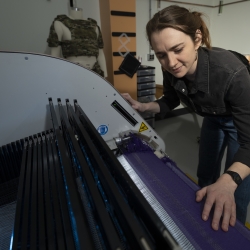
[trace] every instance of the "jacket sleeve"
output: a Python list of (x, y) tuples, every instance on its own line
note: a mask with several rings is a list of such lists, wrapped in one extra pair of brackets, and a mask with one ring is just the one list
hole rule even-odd
[(163, 73), (163, 96), (159, 99), (154, 102), (157, 102), (159, 104), (160, 108), (160, 112), (158, 115), (161, 117), (159, 118), (164, 118), (164, 117), (167, 113), (175, 108), (180, 105), (180, 100), (178, 96), (177, 95), (176, 91), (172, 85), (171, 84), (173, 80), (173, 76), (169, 73), (166, 71), (162, 71)]
[(233, 162), (240, 162), (250, 167), (250, 75), (245, 67), (237, 71), (234, 75), (228, 87), (228, 90), (226, 95), (226, 99), (230, 104), (232, 111), (233, 118), (235, 126), (237, 130), (238, 140), (240, 146), (234, 157)]

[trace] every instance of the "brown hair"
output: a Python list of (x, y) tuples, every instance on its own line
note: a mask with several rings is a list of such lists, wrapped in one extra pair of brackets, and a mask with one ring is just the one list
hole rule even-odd
[(191, 11), (183, 7), (176, 5), (172, 5), (165, 8), (160, 11), (154, 15), (152, 19), (147, 23), (146, 28), (147, 35), (150, 45), (151, 43), (151, 34), (157, 31), (160, 31), (166, 28), (172, 28), (180, 31), (190, 36), (195, 44), (196, 38), (196, 32), (198, 28), (201, 31), (202, 37), (201, 45), (205, 45), (209, 50), (211, 47), (211, 41), (209, 31), (204, 21), (201, 16), (205, 14), (195, 11), (191, 12)]

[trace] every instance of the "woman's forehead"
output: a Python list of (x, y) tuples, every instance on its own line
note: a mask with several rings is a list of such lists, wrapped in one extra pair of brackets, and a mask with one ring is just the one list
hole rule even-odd
[(169, 50), (181, 44), (189, 42), (192, 42), (191, 38), (183, 32), (180, 31), (172, 28), (166, 28), (160, 31), (153, 32), (151, 36), (151, 44), (154, 50), (155, 49), (164, 49), (162, 48)]

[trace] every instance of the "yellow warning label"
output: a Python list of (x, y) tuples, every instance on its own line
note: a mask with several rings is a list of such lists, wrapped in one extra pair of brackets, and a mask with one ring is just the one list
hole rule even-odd
[(145, 123), (142, 122), (140, 127), (139, 132), (141, 132), (147, 130), (148, 128)]

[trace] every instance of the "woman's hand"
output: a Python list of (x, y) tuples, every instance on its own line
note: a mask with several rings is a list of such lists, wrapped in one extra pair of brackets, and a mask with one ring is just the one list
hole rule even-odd
[(232, 180), (231, 176), (227, 175), (228, 174), (224, 174), (213, 184), (203, 188), (196, 193), (196, 201), (199, 202), (207, 195), (206, 199), (202, 214), (202, 220), (207, 221), (212, 208), (214, 205), (214, 212), (212, 222), (212, 227), (215, 231), (219, 229), (219, 223), (222, 216), (222, 224), (221, 226), (223, 231), (228, 231), (229, 224), (232, 226), (234, 226), (236, 222), (236, 206), (234, 197), (234, 193), (238, 185)]
[(121, 95), (129, 102), (134, 109), (139, 111), (140, 112), (144, 112), (145, 110), (144, 104), (137, 101), (133, 99), (132, 98), (128, 93), (122, 93)]

